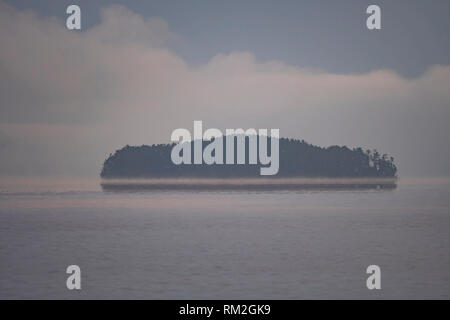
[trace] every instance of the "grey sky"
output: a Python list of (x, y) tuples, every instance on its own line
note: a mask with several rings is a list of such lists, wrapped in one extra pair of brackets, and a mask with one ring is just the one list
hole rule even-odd
[[(83, 27), (87, 29), (99, 23), (100, 8), (113, 4), (121, 4), (145, 17), (160, 17), (167, 21), (172, 31), (180, 37), (179, 41), (171, 45), (190, 63), (205, 63), (219, 52), (248, 51), (255, 53), (257, 60), (281, 60), (289, 64), (305, 67), (312, 67), (331, 72), (343, 73), (364, 72), (384, 68), (394, 70), (406, 76), (417, 76), (424, 72), (428, 66), (436, 64), (450, 64), (450, 38), (448, 34), (450, 27), (450, 1), (446, 0), (387, 0), (370, 1), (366, 0), (284, 0), (280, 1), (256, 0), (230, 0), (226, 1), (194, 0), (190, 1), (142, 0), (115, 1), (103, 0), (94, 1), (84, 0), (55, 0), (49, 1), (10, 0), (6, 2), (20, 9), (32, 8), (45, 16), (53, 16), (64, 20), (66, 7), (73, 3), (79, 4), (83, 11)], [(382, 30), (378, 32), (371, 32), (365, 28), (365, 9), (371, 4), (378, 4), (382, 9)]]
[[(402, 176), (448, 176), (450, 103), (450, 44), (449, 1), (142, 1), (117, 1), (122, 7), (106, 1), (5, 1), (0, 1), (0, 175), (98, 175), (102, 162), (109, 153), (126, 144), (135, 145), (168, 142), (173, 129), (180, 127), (192, 129), (193, 120), (203, 120), (205, 127), (228, 128), (279, 128), (281, 136), (298, 138), (324, 146), (335, 144), (376, 148), (395, 157)], [(65, 29), (65, 9), (69, 3), (78, 3), (82, 10), (82, 33)], [(369, 31), (365, 26), (365, 9), (370, 2), (380, 4), (382, 12), (382, 31)]]

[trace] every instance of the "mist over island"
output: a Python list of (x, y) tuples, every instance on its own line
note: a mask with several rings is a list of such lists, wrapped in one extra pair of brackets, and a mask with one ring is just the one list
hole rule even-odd
[[(396, 178), (397, 168), (392, 157), (374, 150), (364, 150), (360, 148), (351, 149), (345, 146), (339, 146), (321, 147), (309, 144), (303, 140), (279, 138), (279, 169), (277, 175), (260, 177), (260, 161), (256, 164), (249, 164), (249, 140), (246, 136), (245, 147), (245, 164), (226, 165), (222, 164), (195, 164), (190, 165), (184, 164), (175, 165), (171, 160), (171, 152), (175, 144), (165, 144), (134, 146), (126, 146), (110, 155), (104, 162), (100, 175), (102, 179), (148, 179), (173, 178), (177, 179), (190, 178), (213, 178), (217, 179), (240, 178), (257, 178), (261, 179), (290, 178)], [(208, 145), (212, 141), (203, 141), (203, 148)], [(226, 150), (224, 145), (223, 153), (226, 158)], [(193, 151), (194, 144), (190, 143)], [(236, 143), (234, 155), (236, 157)]]

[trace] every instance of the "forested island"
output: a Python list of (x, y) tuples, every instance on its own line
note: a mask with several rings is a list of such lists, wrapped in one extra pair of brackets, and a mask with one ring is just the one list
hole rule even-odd
[[(376, 150), (364, 150), (360, 148), (351, 149), (345, 146), (339, 146), (321, 147), (310, 144), (302, 140), (279, 138), (279, 170), (277, 174), (268, 178), (291, 178), (296, 177), (315, 178), (319, 177), (340, 178), (396, 178), (397, 168), (392, 157), (380, 153)], [(184, 164), (174, 165), (171, 160), (171, 151), (175, 144), (165, 144), (134, 146), (126, 146), (110, 155), (104, 162), (100, 177), (106, 179), (175, 178), (260, 178), (260, 164), (248, 164), (248, 153), (249, 147), (247, 138), (245, 146), (246, 164), (225, 165), (221, 164)], [(203, 146), (208, 145), (209, 141), (204, 141)]]

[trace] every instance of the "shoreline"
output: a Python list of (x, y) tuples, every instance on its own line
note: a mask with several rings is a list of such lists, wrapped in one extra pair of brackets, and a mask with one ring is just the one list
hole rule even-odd
[(300, 178), (165, 178), (143, 179), (102, 179), (100, 185), (104, 191), (149, 190), (232, 190), (306, 190), (314, 189), (331, 190), (337, 189), (339, 190), (352, 189), (395, 189), (397, 186), (398, 178), (381, 178), (377, 177), (371, 178), (308, 178), (302, 177)]

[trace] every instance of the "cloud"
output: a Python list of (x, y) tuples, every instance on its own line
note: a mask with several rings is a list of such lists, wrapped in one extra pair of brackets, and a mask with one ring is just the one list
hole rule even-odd
[(203, 120), (206, 126), (224, 129), (238, 127), (279, 128), (282, 136), (302, 138), (321, 145), (340, 144), (378, 148), (395, 156), (398, 160), (401, 174), (450, 174), (446, 160), (450, 154), (447, 141), (450, 100), (450, 66), (434, 66), (418, 78), (406, 79), (389, 70), (379, 70), (364, 74), (336, 74), (288, 65), (280, 61), (258, 61), (252, 52), (219, 53), (206, 64), (198, 66), (190, 65), (171, 48), (171, 42), (178, 40), (165, 21), (159, 18), (146, 19), (121, 6), (108, 7), (102, 11), (100, 24), (82, 32), (67, 31), (63, 21), (38, 16), (31, 12), (21, 12), (0, 2), (0, 131), (8, 136), (8, 143), (3, 143), (0, 171), (3, 175), (20, 173), (81, 175), (98, 173), (103, 160), (109, 153), (126, 144), (149, 144), (169, 141), (172, 130), (179, 127), (191, 128), (194, 120)]

